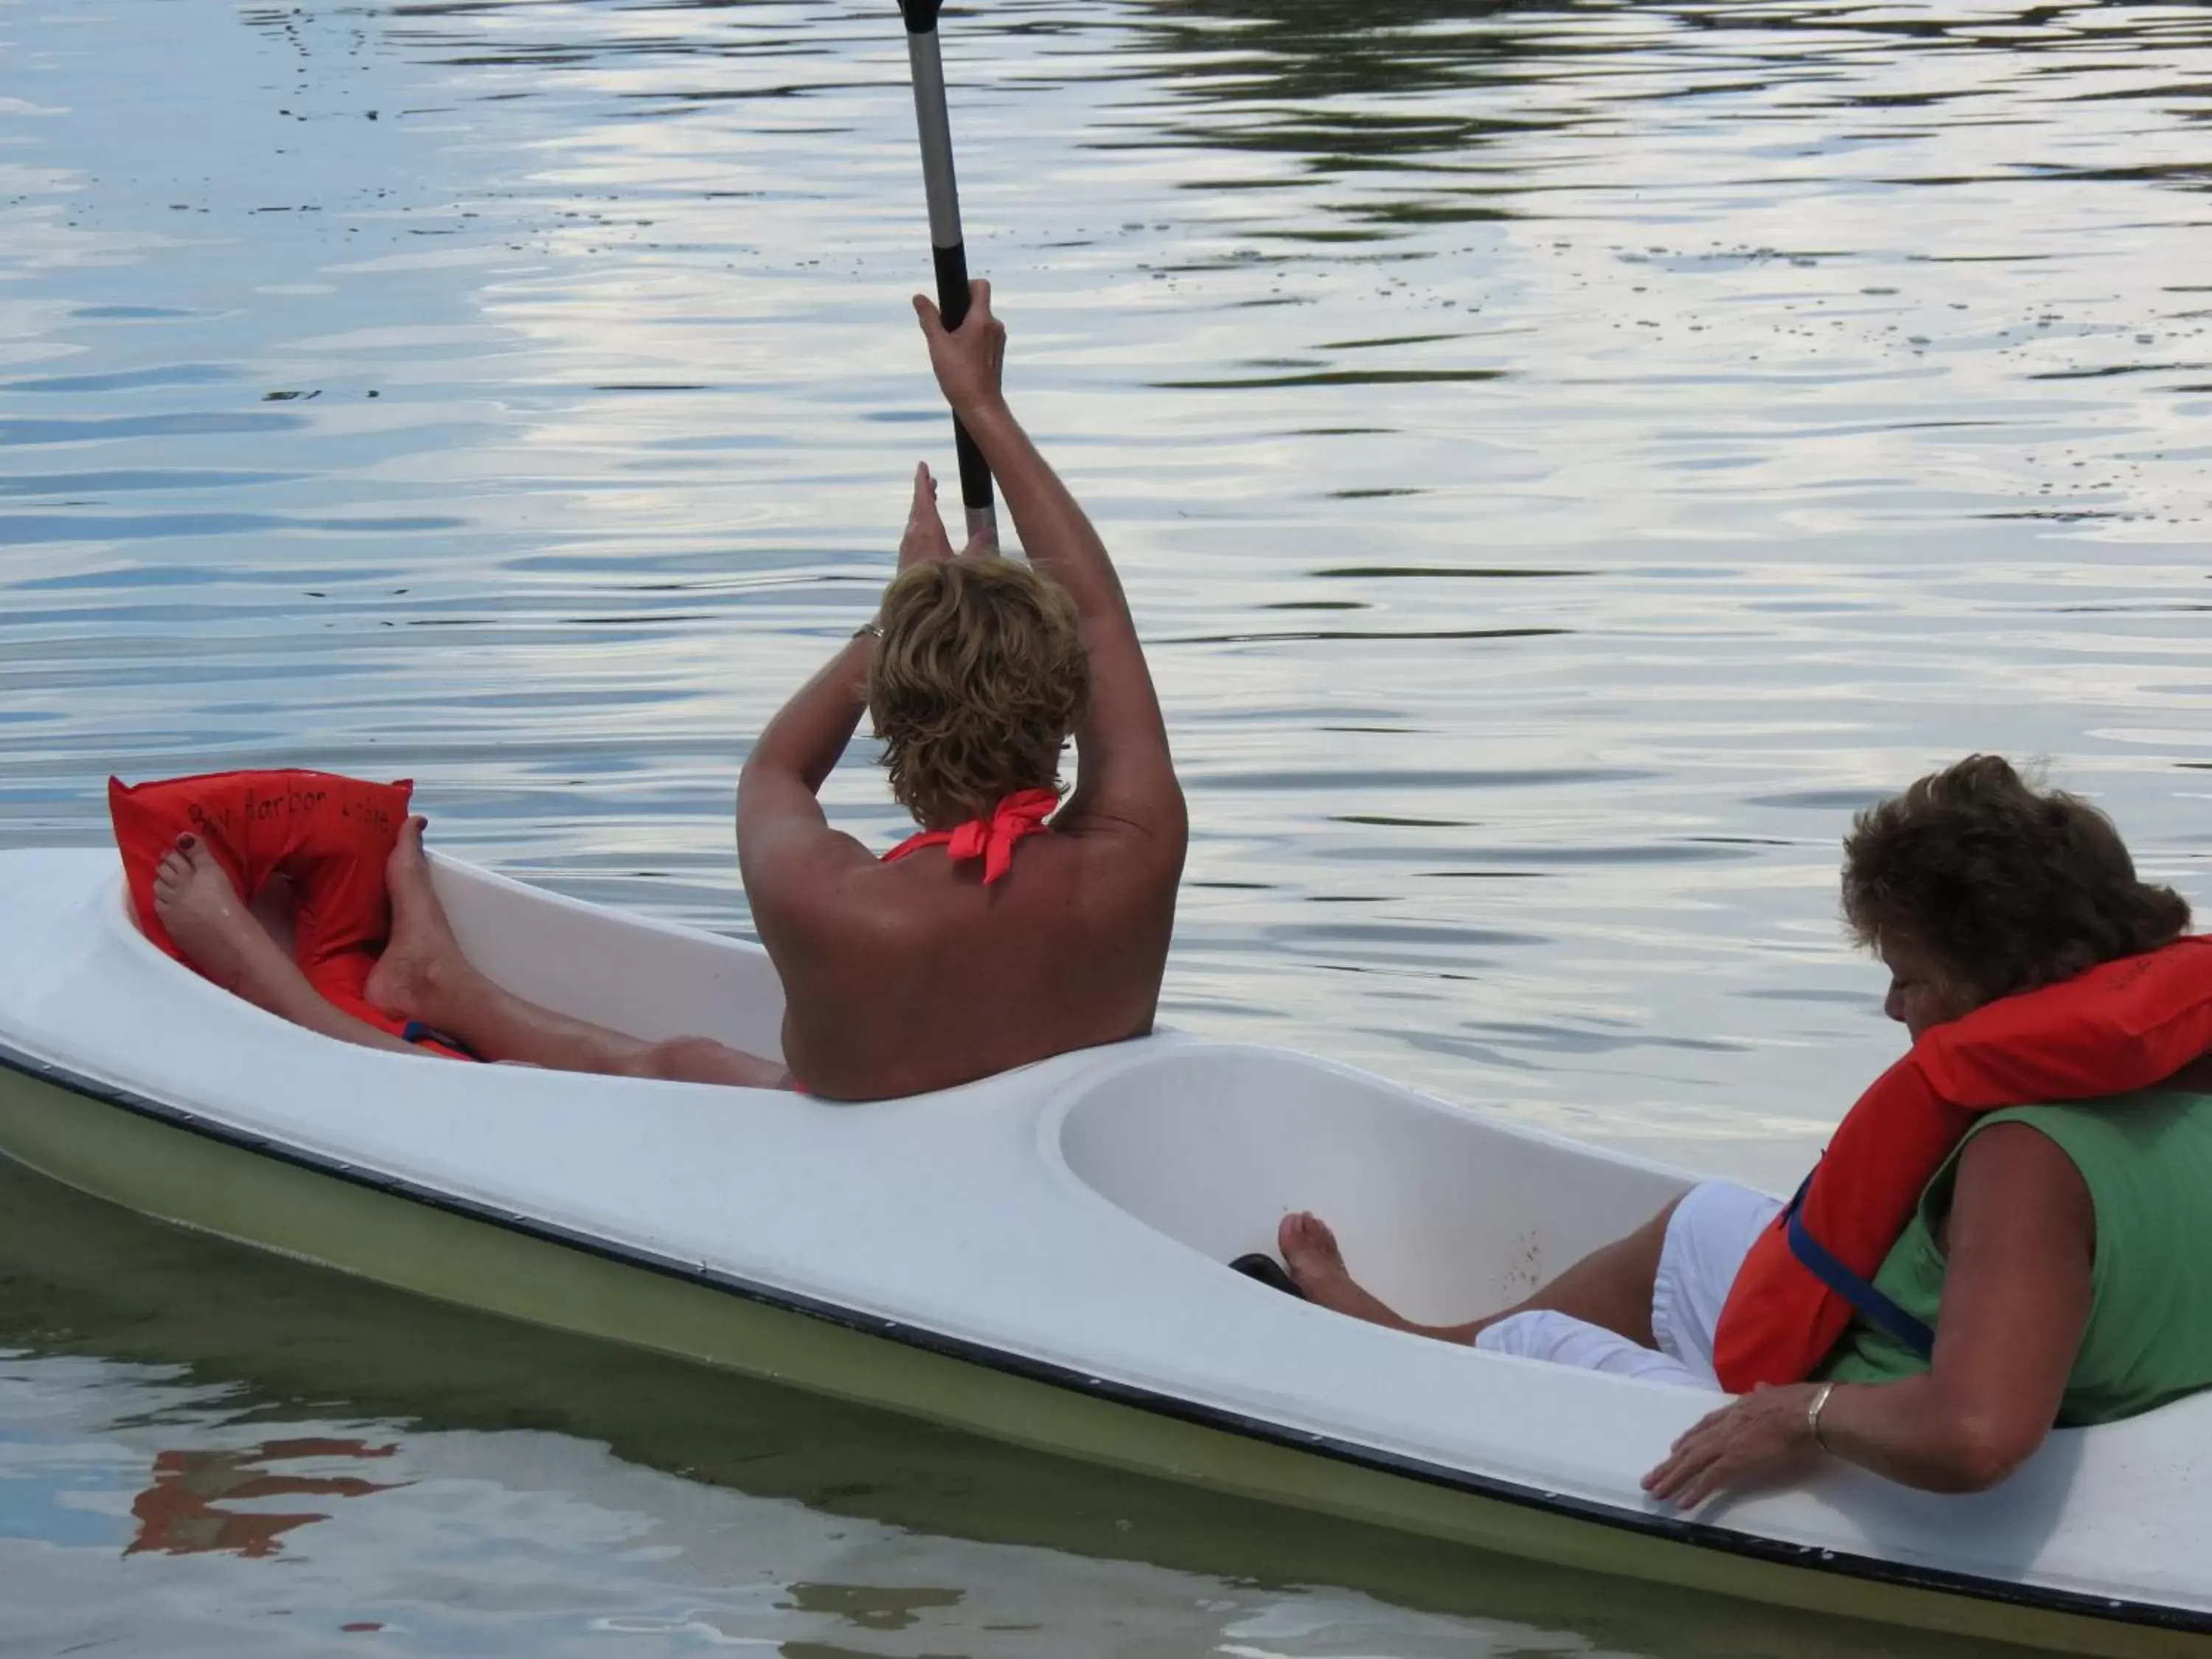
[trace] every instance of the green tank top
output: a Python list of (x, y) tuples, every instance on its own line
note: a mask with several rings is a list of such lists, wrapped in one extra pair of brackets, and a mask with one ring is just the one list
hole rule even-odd
[[(2006, 1121), (2028, 1123), (2060, 1146), (2081, 1172), (2093, 1202), (2096, 1232), (2090, 1316), (2058, 1413), (2061, 1426), (2095, 1424), (2130, 1416), (2212, 1384), (2212, 1096), (2148, 1091), (2087, 1104), (2035, 1106), (1990, 1112), (1967, 1136)], [(1875, 1274), (1875, 1286), (1932, 1328), (1936, 1323), (1946, 1263), (1936, 1243), (1936, 1229), (1949, 1206), (1959, 1152), (1955, 1152), (1923, 1192), (1915, 1214)], [(1924, 1371), (1928, 1364), (1887, 1334), (1855, 1322), (1823, 1374), (1839, 1382), (1889, 1382)]]

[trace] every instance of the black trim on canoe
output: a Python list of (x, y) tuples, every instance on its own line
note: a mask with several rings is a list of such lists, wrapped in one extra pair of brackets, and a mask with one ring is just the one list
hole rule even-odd
[(2212, 1634), (2212, 1613), (2008, 1582), (1765, 1538), (1680, 1517), (1632, 1510), (1468, 1472), (1117, 1382), (617, 1243), (436, 1189), (237, 1128), (52, 1064), (0, 1041), (0, 1068), (191, 1133), (436, 1210), (968, 1364), (1177, 1420), (1466, 1494), (1766, 1563), (2077, 1617), (2199, 1634)]

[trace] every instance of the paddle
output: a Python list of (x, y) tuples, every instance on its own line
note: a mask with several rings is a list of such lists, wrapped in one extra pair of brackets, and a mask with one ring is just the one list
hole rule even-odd
[[(945, 91), (937, 26), (942, 0), (898, 0), (907, 31), (939, 307), (946, 327), (957, 330), (969, 310), (969, 278), (959, 211)], [(976, 444), (955, 416), (955, 438), (969, 539), (985, 535), (993, 544), (997, 539), (993, 485), (989, 469)]]

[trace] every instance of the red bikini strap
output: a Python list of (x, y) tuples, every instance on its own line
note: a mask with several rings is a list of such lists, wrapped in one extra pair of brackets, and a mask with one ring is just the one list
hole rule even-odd
[(882, 857), (884, 863), (896, 862), (925, 848), (943, 844), (955, 863), (979, 858), (984, 860), (983, 882), (987, 886), (997, 883), (1009, 872), (1014, 844), (1029, 836), (1049, 831), (1048, 817), (1059, 805), (1058, 793), (1052, 789), (1035, 789), (1016, 793), (1001, 800), (989, 817), (974, 819), (954, 829), (922, 832), (907, 839)]

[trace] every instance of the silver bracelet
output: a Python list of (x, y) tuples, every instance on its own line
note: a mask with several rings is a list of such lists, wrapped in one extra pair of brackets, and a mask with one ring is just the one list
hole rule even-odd
[(1807, 1424), (1814, 1443), (1823, 1453), (1832, 1455), (1831, 1449), (1826, 1444), (1821, 1433), (1821, 1415), (1836, 1386), (1832, 1380), (1823, 1383), (1808, 1403), (1806, 1414)]
[(884, 629), (879, 621), (871, 620), (855, 630), (852, 637), (856, 640), (865, 636), (880, 641), (884, 635)]

